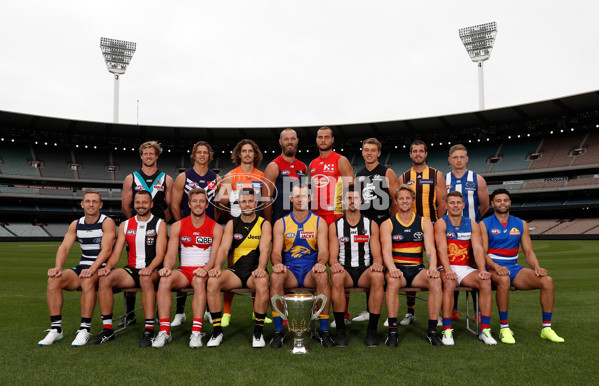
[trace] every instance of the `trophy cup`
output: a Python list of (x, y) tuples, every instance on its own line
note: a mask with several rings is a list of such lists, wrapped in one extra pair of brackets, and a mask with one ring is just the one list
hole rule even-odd
[[(321, 294), (315, 296), (311, 294), (291, 294), (286, 296), (274, 295), (271, 299), (273, 310), (279, 314), (282, 318), (288, 322), (288, 328), (290, 332), (294, 334), (294, 341), (293, 348), (289, 351), (293, 354), (305, 354), (310, 352), (306, 347), (304, 343), (304, 333), (311, 331), (311, 321), (317, 318), (319, 314), (323, 311), (327, 301), (326, 295)], [(313, 312), (315, 304), (318, 300), (322, 300), (321, 306), (318, 311)], [(281, 312), (277, 306), (277, 300), (281, 301), (286, 312)]]

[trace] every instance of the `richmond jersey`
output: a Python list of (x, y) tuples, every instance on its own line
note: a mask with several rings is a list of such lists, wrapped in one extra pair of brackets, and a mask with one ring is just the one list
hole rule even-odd
[(259, 248), (262, 234), (262, 226), (264, 222), (264, 218), (258, 216), (250, 223), (243, 222), (240, 217), (232, 219), (234, 231), (230, 252), (233, 252), (233, 265), (229, 268), (239, 268), (241, 267), (253, 270), (257, 268), (259, 263), (260, 252)]

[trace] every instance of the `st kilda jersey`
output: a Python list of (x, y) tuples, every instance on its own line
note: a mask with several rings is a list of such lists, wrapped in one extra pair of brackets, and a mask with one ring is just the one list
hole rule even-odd
[(156, 242), (160, 225), (163, 220), (153, 215), (146, 222), (138, 221), (137, 215), (125, 221), (123, 229), (128, 247), (127, 258), (127, 265), (139, 269), (145, 268), (149, 266), (156, 255)]

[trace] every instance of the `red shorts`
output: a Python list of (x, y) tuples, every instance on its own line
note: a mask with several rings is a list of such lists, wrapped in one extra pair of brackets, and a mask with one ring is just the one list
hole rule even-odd
[(344, 215), (342, 214), (335, 214), (332, 213), (328, 214), (320, 214), (319, 216), (323, 218), (327, 223), (327, 225), (330, 225), (331, 224), (342, 217)]
[(204, 266), (191, 267), (189, 266), (180, 266), (177, 270), (183, 274), (187, 279), (190, 285), (191, 285), (192, 280), (194, 275), (194, 272), (196, 269), (206, 267)]

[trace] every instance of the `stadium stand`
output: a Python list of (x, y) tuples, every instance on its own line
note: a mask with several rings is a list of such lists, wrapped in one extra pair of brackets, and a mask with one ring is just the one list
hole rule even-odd
[(44, 229), (50, 234), (55, 237), (64, 237), (66, 234), (68, 230), (69, 224), (63, 223), (49, 223), (45, 225), (44, 224)]
[(544, 232), (544, 234), (553, 234), (557, 235), (564, 234), (582, 234), (596, 227), (599, 223), (599, 219), (595, 218), (587, 218), (585, 219), (576, 219), (562, 222), (557, 226), (549, 229)]
[(574, 166), (589, 165), (599, 164), (599, 133), (597, 130), (590, 132), (583, 145), (583, 148), (587, 148), (584, 154), (575, 157), (575, 159), (572, 165)]
[(23, 223), (13, 223), (11, 224), (6, 224), (6, 228), (8, 229), (17, 236), (22, 237), (50, 237), (41, 227), (35, 225)]
[(7, 186), (1, 186), (0, 184), (0, 193), (19, 194), (30, 194), (32, 195), (37, 193), (35, 189), (29, 188), (23, 188)]
[(37, 159), (37, 160), (42, 162), (43, 166), (40, 170), (41, 177), (52, 177), (64, 179), (76, 179), (76, 173), (69, 168), (69, 163), (74, 162), (70, 149), (65, 147), (58, 147), (38, 146), (33, 148)]
[(411, 160), (409, 156), (409, 148), (402, 149), (404, 148), (399, 149), (394, 150), (393, 154), (389, 158), (389, 162), (392, 168), (398, 177), (407, 170), (411, 168), (412, 164)]
[(107, 154), (101, 150), (87, 149), (83, 150), (77, 148), (74, 152), (76, 163), (80, 164), (80, 168), (78, 170), (79, 179), (108, 180), (113, 180), (112, 173), (106, 169), (106, 165), (110, 163)]
[(480, 174), (488, 173), (490, 170), (494, 172), (494, 166), (488, 163), (487, 164), (487, 159), (492, 156), (496, 155), (498, 148), (498, 144), (488, 143), (474, 145), (470, 144), (464, 145), (467, 147), (469, 160), (468, 163), (468, 169), (472, 170)]
[(0, 225), (0, 237), (14, 237), (14, 235), (6, 229), (5, 229), (4, 225)]
[(505, 189), (511, 191), (516, 191), (522, 189), (522, 188), (524, 184), (523, 182), (521, 183), (499, 184), (488, 184), (488, 189), (490, 193), (494, 190), (499, 189)]
[[(141, 161), (139, 155), (137, 151), (133, 152), (129, 151), (111, 151), (113, 164), (117, 166), (118, 170), (114, 173), (116, 181), (124, 181), (127, 175), (133, 171), (139, 169), (141, 165)], [(161, 161), (159, 158), (158, 164), (161, 166)]]
[[(599, 233), (599, 225), (597, 225), (589, 230), (584, 232), (584, 234), (594, 235), (598, 235)], [(599, 222), (599, 218), (596, 219), (596, 221)]]
[(554, 227), (558, 226), (560, 223), (560, 221), (555, 219), (535, 219), (528, 222), (530, 232), (532, 235), (541, 234)]
[(539, 189), (543, 188), (545, 184), (545, 183), (544, 179), (543, 181), (527, 181), (522, 188), (524, 191), (524, 189), (528, 190)]
[(546, 136), (540, 148), (540, 152), (542, 153), (542, 157), (532, 162), (530, 169), (554, 168), (559, 167), (569, 167), (573, 160), (573, 156), (569, 155), (572, 149), (580, 147), (586, 133), (581, 133), (577, 132), (565, 137), (559, 136), (561, 137)]
[(0, 165), (0, 173), (5, 175), (26, 176), (37, 176), (36, 169), (30, 166), (28, 161), (32, 159), (32, 155), (29, 147), (17, 144), (10, 144), (2, 143), (0, 146), (0, 155), (3, 161)]
[(599, 184), (599, 176), (597, 177), (592, 176), (590, 177), (581, 177), (569, 180), (567, 184), (568, 187), (579, 186), (583, 186), (594, 185)]
[[(516, 140), (508, 142), (504, 142), (500, 150), (499, 151), (500, 161), (492, 165), (491, 171), (494, 173), (500, 172), (519, 171), (528, 169), (532, 161), (526, 159), (526, 156), (530, 153), (536, 151), (539, 145), (539, 140)], [(469, 167), (471, 162), (470, 160)]]

